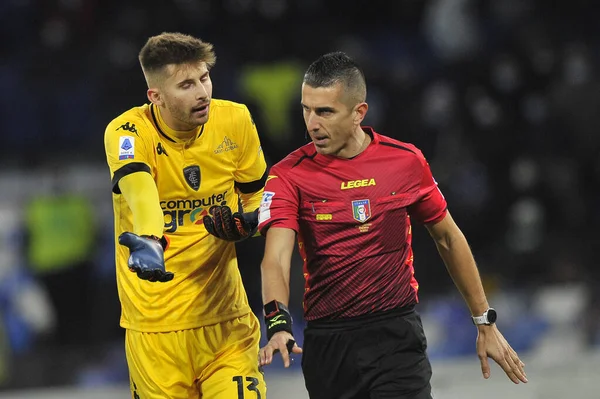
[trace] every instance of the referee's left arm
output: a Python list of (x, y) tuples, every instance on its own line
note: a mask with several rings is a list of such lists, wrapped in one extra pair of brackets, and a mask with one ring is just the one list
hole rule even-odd
[(295, 231), (288, 228), (270, 227), (267, 232), (264, 256), (261, 264), (262, 280), (262, 289), (263, 303), (266, 304), (274, 300), (281, 302), (287, 306), (289, 299), (289, 287), (291, 263), (292, 254), (295, 244)]
[[(456, 286), (464, 298), (473, 316), (482, 315), (489, 307), (476, 263), (465, 237), (454, 221), (449, 213), (440, 221), (426, 226), (435, 242), (439, 253), (445, 264)], [(524, 369), (524, 364), (515, 351), (508, 343), (495, 324), (495, 319), (492, 323), (477, 325), (478, 333), (476, 346), (481, 365), (483, 375), (486, 379), (490, 377), (490, 367), (488, 361), (488, 357), (493, 359), (505, 372), (509, 378), (516, 384), (528, 381)]]
[(277, 351), (281, 352), (285, 368), (290, 366), (290, 353), (302, 353), (301, 349), (295, 343), (292, 333), (292, 320), (288, 309), (290, 272), (292, 255), (295, 244), (296, 232), (291, 228), (272, 227), (267, 230), (266, 235), (265, 253), (261, 264), (262, 284), (262, 291), (265, 314), (265, 321), (267, 330), (268, 344), (259, 351), (259, 365), (266, 365), (272, 362), (273, 356)]
[(477, 266), (469, 245), (465, 237), (448, 212), (442, 220), (434, 224), (426, 226), (435, 243), (439, 253), (445, 264), (450, 275), (459, 291), (462, 295), (472, 315), (482, 314), (489, 306)]

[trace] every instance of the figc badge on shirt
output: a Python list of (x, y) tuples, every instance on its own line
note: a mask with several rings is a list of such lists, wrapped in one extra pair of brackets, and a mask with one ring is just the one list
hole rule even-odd
[(356, 200), (352, 201), (353, 216), (358, 222), (363, 223), (368, 220), (371, 216), (370, 199), (364, 199), (362, 200)]

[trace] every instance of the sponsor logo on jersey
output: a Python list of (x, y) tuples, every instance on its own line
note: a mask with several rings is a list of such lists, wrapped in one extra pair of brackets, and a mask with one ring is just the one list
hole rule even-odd
[(209, 211), (212, 206), (220, 206), (227, 205), (226, 199), (227, 190), (221, 193), (198, 199), (181, 199), (165, 201), (161, 201), (160, 205), (163, 211), (165, 223), (164, 227), (166, 233), (173, 233), (181, 226), (188, 224), (203, 224), (202, 218), (210, 213)]
[(135, 149), (135, 138), (132, 136), (119, 136), (119, 160), (134, 159)]
[(274, 197), (275, 193), (270, 191), (264, 191), (262, 197), (261, 201), (260, 206), (265, 208), (269, 208), (272, 202), (272, 198)]
[(238, 147), (239, 146), (226, 136), (225, 135), (224, 139), (214, 151), (215, 154), (219, 154), (225, 152), (226, 152), (237, 149)]
[(363, 187), (373, 186), (377, 185), (376, 184), (374, 177), (369, 179), (355, 180), (344, 182), (341, 183), (341, 190), (351, 189)]
[(361, 200), (356, 200), (352, 201), (353, 218), (359, 222), (363, 223), (368, 220), (371, 216), (371, 212), (370, 201), (369, 199), (363, 199)]
[(259, 224), (271, 218), (270, 210), (271, 202), (272, 204), (272, 199), (275, 195), (275, 193), (270, 191), (264, 191), (262, 197), (261, 202), (259, 208)]

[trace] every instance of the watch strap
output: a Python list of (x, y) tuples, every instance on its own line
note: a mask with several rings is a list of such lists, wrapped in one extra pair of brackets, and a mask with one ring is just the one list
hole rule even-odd
[(496, 321), (497, 315), (495, 309), (490, 307), (486, 310), (485, 310), (481, 316), (472, 316), (472, 320), (475, 325), (491, 325), (495, 323)]
[(485, 325), (489, 324), (487, 316), (487, 310), (483, 315), (479, 316), (472, 316), (472, 320), (475, 325)]

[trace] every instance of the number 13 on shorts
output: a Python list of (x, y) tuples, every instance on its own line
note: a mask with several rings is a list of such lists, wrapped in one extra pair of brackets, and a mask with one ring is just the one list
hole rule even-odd
[[(238, 397), (236, 399), (266, 399), (264, 393), (264, 380), (261, 385), (261, 380), (255, 377), (234, 376), (231, 381), (236, 384)], [(262, 390), (263, 394), (260, 394)]]

